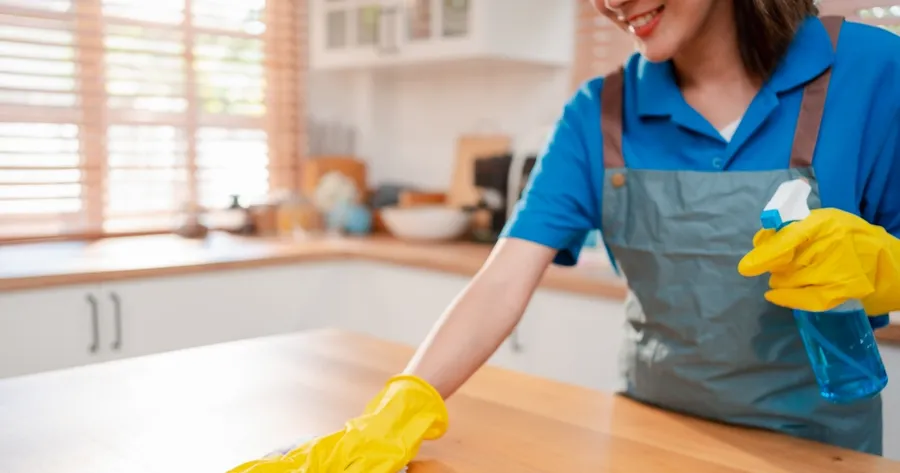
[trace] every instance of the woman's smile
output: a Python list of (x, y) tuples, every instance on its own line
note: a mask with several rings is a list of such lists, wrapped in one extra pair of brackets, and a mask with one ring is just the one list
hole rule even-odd
[(653, 10), (635, 15), (621, 20), (627, 24), (630, 32), (640, 38), (644, 38), (649, 37), (658, 25), (665, 7), (659, 6)]

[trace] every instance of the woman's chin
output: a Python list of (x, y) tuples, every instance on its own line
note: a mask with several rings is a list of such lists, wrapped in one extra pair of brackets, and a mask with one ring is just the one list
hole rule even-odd
[(649, 42), (642, 42), (638, 44), (638, 52), (648, 61), (657, 63), (667, 61), (673, 57), (674, 51), (671, 46), (657, 41), (651, 41)]

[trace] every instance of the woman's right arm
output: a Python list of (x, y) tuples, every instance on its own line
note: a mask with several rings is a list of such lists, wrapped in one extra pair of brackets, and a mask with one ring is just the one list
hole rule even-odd
[(579, 90), (566, 106), (530, 176), (528, 186), (506, 226), (501, 239), (480, 271), (467, 287), (445, 311), (406, 368), (405, 373), (426, 381), (445, 399), (451, 395), (483, 364), (487, 361), (520, 320), (548, 265), (554, 261), (562, 265), (574, 265), (586, 235), (599, 224), (599, 200), (595, 191), (602, 183), (602, 172), (595, 166), (602, 165), (599, 114), (599, 82), (595, 81)]
[(486, 362), (519, 322), (544, 272), (555, 256), (556, 250), (530, 241), (509, 238), (500, 240), (495, 246), (489, 258), (469, 284), (451, 304), (439, 319), (408, 365), (404, 373), (414, 375), (428, 382), (446, 399), (451, 395)]

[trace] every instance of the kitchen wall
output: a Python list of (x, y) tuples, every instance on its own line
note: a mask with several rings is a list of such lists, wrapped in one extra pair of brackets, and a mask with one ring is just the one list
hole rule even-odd
[(370, 164), (370, 183), (410, 182), (424, 187), (443, 190), (449, 186), (455, 158), (455, 140), (462, 133), (507, 133), (514, 137), (528, 137), (551, 126), (570, 92), (570, 70), (566, 68), (542, 68), (484, 63), (469, 63), (411, 70), (374, 72), (313, 72), (310, 77), (310, 115), (315, 119), (341, 122), (355, 126), (359, 131), (357, 153)]
[[(549, 30), (535, 25), (533, 35), (544, 35), (544, 42), (564, 38), (571, 39), (571, 56), (567, 65), (561, 67), (539, 66), (495, 60), (455, 61), (440, 65), (364, 69), (357, 71), (311, 71), (308, 80), (308, 115), (315, 120), (326, 120), (355, 127), (358, 131), (356, 154), (369, 163), (370, 185), (388, 182), (412, 182), (431, 189), (442, 190), (449, 188), (455, 157), (455, 140), (462, 133), (505, 133), (517, 140), (533, 143), (553, 125), (571, 91), (587, 78), (606, 73), (621, 64), (634, 50), (632, 40), (599, 14), (589, 2), (576, 0), (571, 6), (572, 21), (568, 24), (564, 21)], [(532, 24), (540, 19), (521, 15), (510, 20)]]

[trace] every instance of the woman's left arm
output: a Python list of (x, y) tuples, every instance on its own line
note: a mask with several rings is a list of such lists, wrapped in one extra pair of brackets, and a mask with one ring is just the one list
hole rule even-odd
[(748, 278), (770, 272), (770, 289), (765, 296), (772, 303), (786, 307), (812, 311), (826, 311), (850, 299), (860, 299), (869, 315), (878, 316), (900, 310), (900, 108), (898, 108), (869, 174), (861, 207), (861, 217), (835, 208), (816, 209), (804, 220), (790, 225), (777, 232), (762, 230), (754, 238), (754, 249), (741, 260), (738, 271)]

